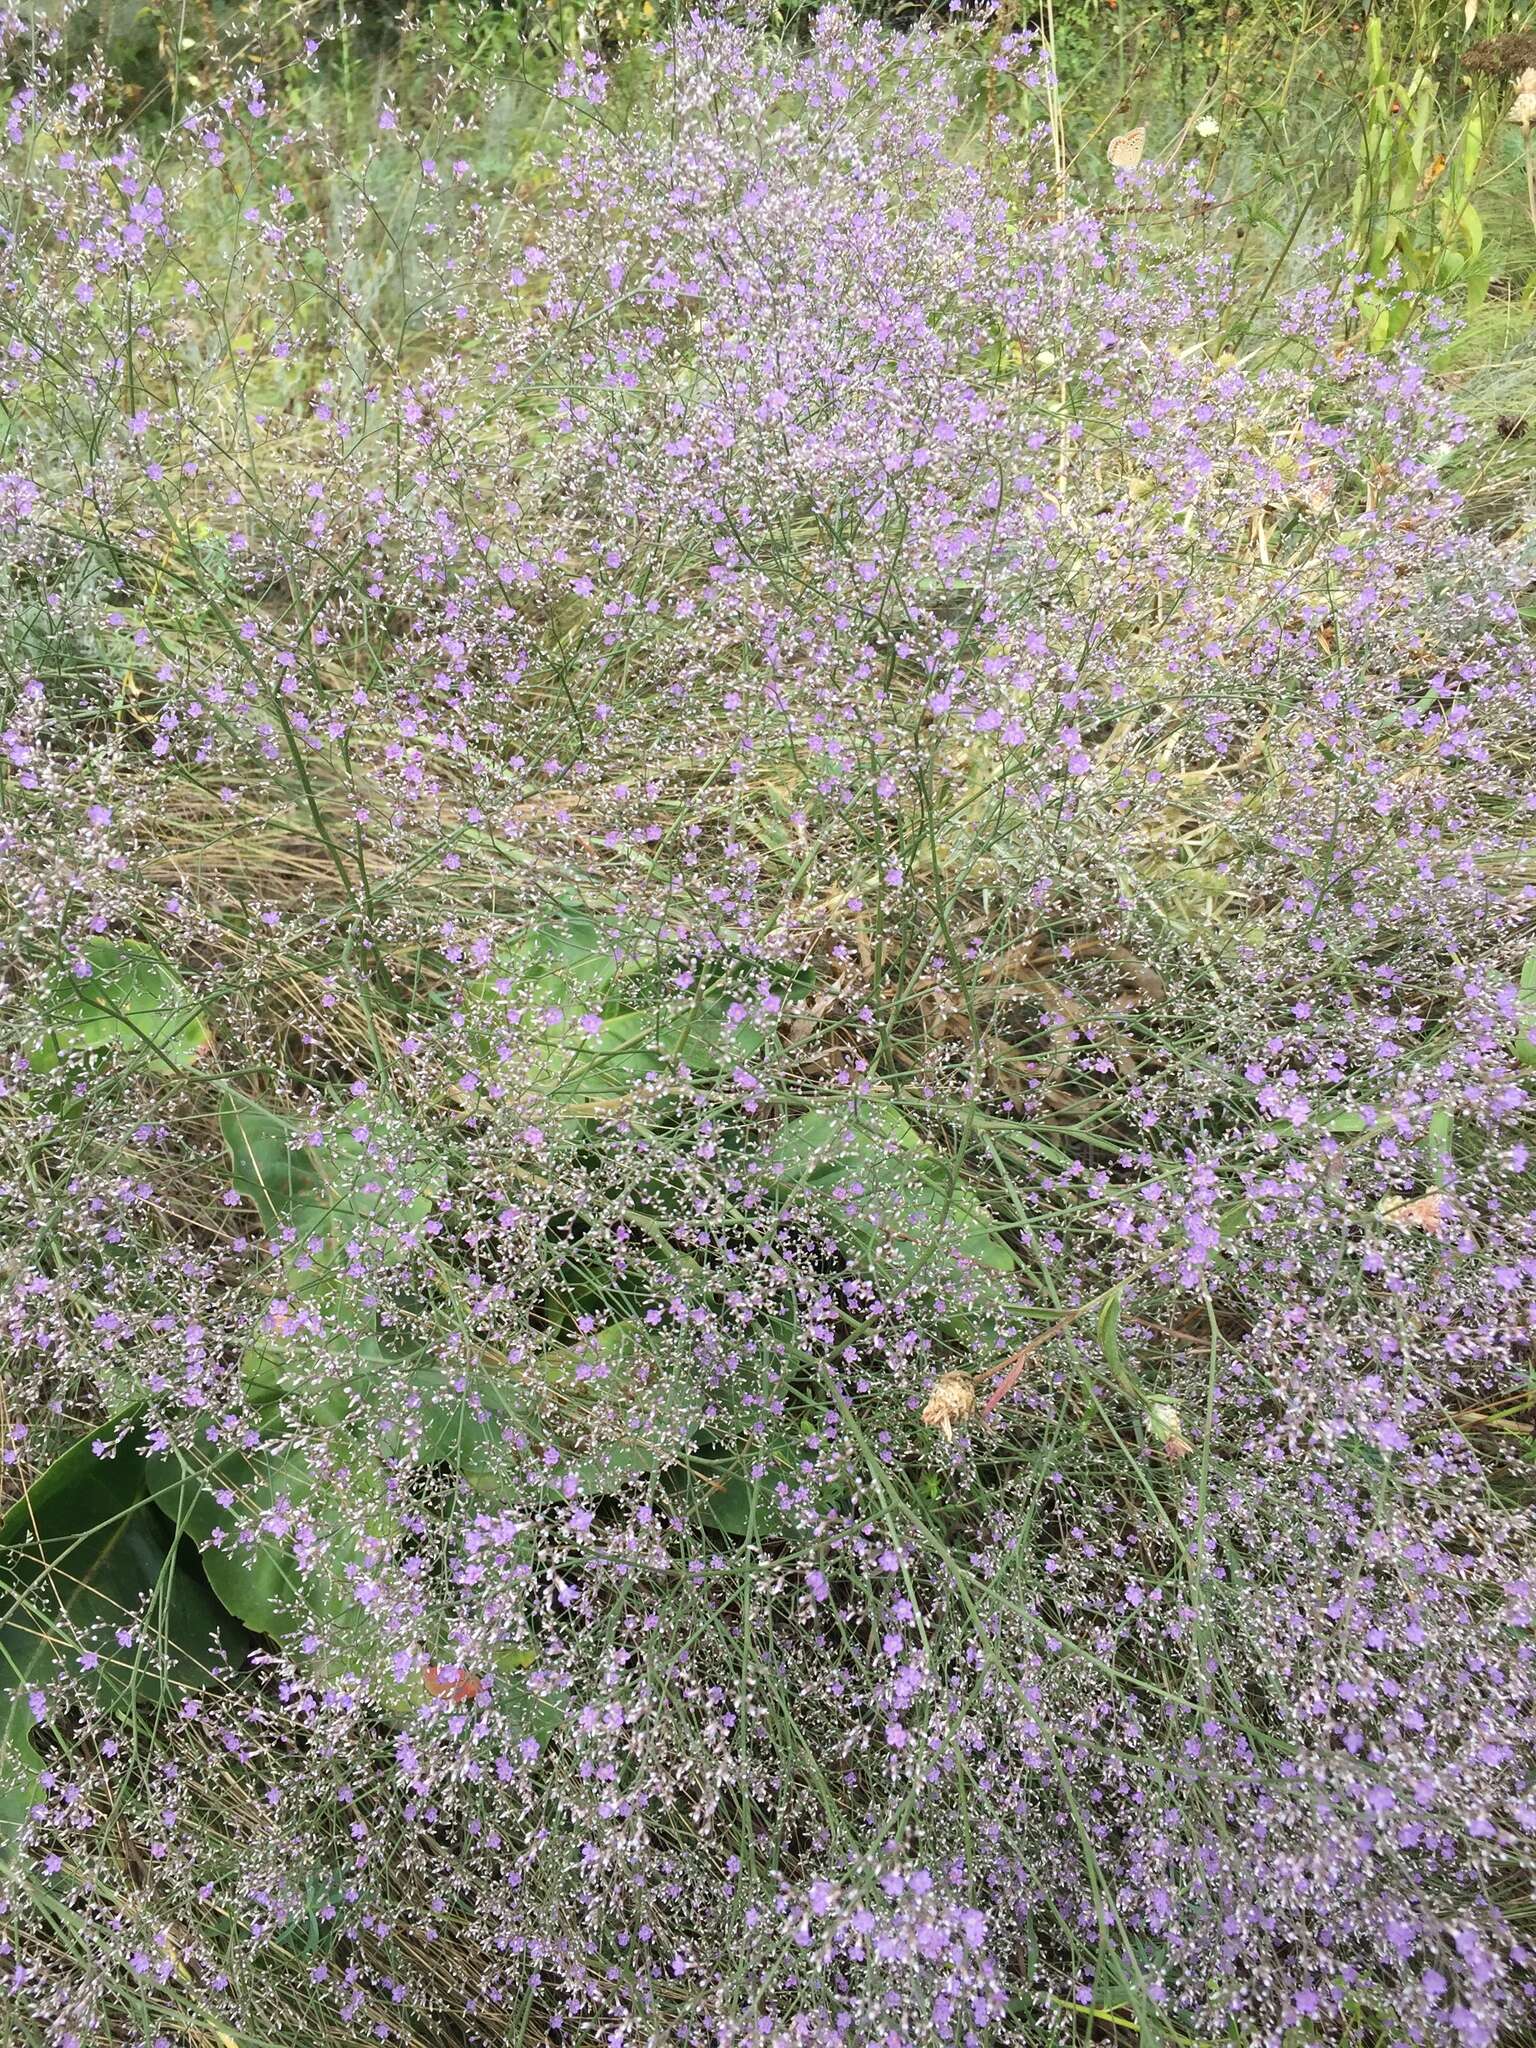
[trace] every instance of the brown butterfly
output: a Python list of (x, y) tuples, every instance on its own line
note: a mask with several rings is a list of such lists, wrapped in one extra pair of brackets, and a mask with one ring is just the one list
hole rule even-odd
[(1146, 139), (1146, 129), (1144, 124), (1111, 139), (1107, 148), (1107, 155), (1110, 165), (1117, 170), (1132, 171), (1138, 168), (1143, 159)]

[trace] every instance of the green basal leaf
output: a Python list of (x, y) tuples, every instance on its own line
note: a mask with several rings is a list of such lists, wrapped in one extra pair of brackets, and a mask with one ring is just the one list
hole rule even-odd
[(1519, 979), (1516, 1009), (1516, 1030), (1514, 1042), (1514, 1056), (1521, 1065), (1536, 1066), (1536, 950), (1532, 950), (1524, 961)]
[[(0, 1741), (0, 1862), (15, 1845), (16, 1832), (42, 1791), (37, 1775), (40, 1761), (28, 1738), (36, 1717), (28, 1695), (46, 1685), (60, 1662), (74, 1663), (87, 1648), (101, 1659), (88, 1678), (104, 1705), (117, 1710), (136, 1702), (160, 1708), (209, 1681), (216, 1669), (239, 1669), (252, 1645), (244, 1630), (216, 1596), (194, 1553), (152, 1497), (145, 1458), (131, 1437), (109, 1456), (96, 1457), (89, 1439), (76, 1444), (47, 1469), (0, 1523), (0, 1684), (6, 1696)], [(132, 1645), (116, 1642), (118, 1628), (134, 1630)]]
[(693, 1457), (668, 1475), (668, 1489), (680, 1507), (707, 1528), (743, 1541), (793, 1541), (803, 1533), (800, 1523), (779, 1504), (777, 1491), (780, 1480), (795, 1478), (795, 1468), (753, 1447), (744, 1447), (738, 1456), (712, 1455)]
[(61, 975), (48, 1008), (48, 1029), (41, 1043), (28, 1053), (33, 1071), (50, 1073), (68, 1054), (90, 1054), (113, 1050), (136, 1056), (164, 1072), (190, 1068), (210, 1046), (212, 1037), (199, 1005), (192, 1000), (176, 972), (151, 948), (135, 942), (102, 939), (89, 940), (80, 951), (89, 973)]
[(1123, 1301), (1123, 1284), (1110, 1289), (1096, 1317), (1096, 1333), (1100, 1349), (1111, 1372), (1120, 1380), (1124, 1375), (1124, 1362), (1120, 1339), (1120, 1326)]
[[(326, 1124), (317, 1143), (293, 1122), (229, 1088), (220, 1107), (220, 1128), (230, 1159), (231, 1186), (254, 1206), (269, 1236), (295, 1232), (290, 1268), (304, 1273), (340, 1262), (353, 1243), (388, 1264), (407, 1255), (410, 1239), (432, 1212), (442, 1173), (412, 1142), (392, 1143), (390, 1132), (373, 1133), (368, 1125)], [(358, 1129), (370, 1132), (366, 1143), (355, 1134)]]
[[(679, 1016), (670, 982), (664, 1000), (648, 1001), (644, 992), (666, 963), (618, 962), (589, 919), (570, 915), (505, 947), (494, 972), (471, 987), (471, 998), (484, 1006), (484, 1020), (471, 1024), (470, 1043), (476, 1057), (495, 1058), (504, 1036), (531, 1060), (533, 1087), (576, 1119), (597, 1114), (657, 1076), (675, 1079), (684, 1068), (693, 1079), (705, 1079), (763, 1052), (769, 1033), (741, 1012), (749, 1008), (723, 981), (699, 984), (690, 1008)], [(782, 972), (777, 979), (785, 988), (807, 986), (810, 977)]]
[(323, 1193), (324, 1181), (316, 1155), (308, 1147), (296, 1141), (290, 1121), (227, 1089), (219, 1114), (221, 1134), (229, 1154), (232, 1187), (254, 1205), (268, 1233), (275, 1235), (291, 1224), (297, 1207), (316, 1201)]
[[(208, 1582), (226, 1608), (250, 1628), (280, 1641), (314, 1632), (324, 1639), (326, 1664), (338, 1668), (378, 1660), (374, 1629), (354, 1597), (347, 1569), (363, 1563), (365, 1537), (391, 1538), (382, 1473), (365, 1445), (332, 1444), (324, 1476), (317, 1475), (307, 1454), (296, 1445), (278, 1442), (243, 1450), (178, 1449), (146, 1459), (146, 1475), (155, 1504), (170, 1523), (197, 1541)], [(300, 1569), (290, 1537), (310, 1519), (320, 1525), (319, 1561), (313, 1569)], [(337, 1493), (345, 1494), (345, 1514), (335, 1511)], [(337, 1451), (351, 1452), (338, 1464)]]
[(789, 1122), (773, 1143), (773, 1157), (784, 1166), (786, 1183), (810, 1185), (824, 1199), (829, 1215), (906, 1283), (925, 1278), (938, 1282), (963, 1269), (981, 1267), (998, 1273), (1016, 1271), (1019, 1262), (1003, 1237), (1003, 1226), (959, 1184), (957, 1165), (929, 1146), (898, 1109), (884, 1105), (861, 1105), (855, 1117), (809, 1111)]

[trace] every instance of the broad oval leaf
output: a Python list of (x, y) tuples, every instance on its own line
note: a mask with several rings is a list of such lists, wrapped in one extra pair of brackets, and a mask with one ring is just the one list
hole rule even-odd
[[(146, 1477), (155, 1503), (172, 1525), (197, 1540), (208, 1583), (225, 1607), (251, 1629), (280, 1641), (316, 1628), (323, 1632), (338, 1664), (366, 1662), (371, 1631), (351, 1592), (346, 1570), (361, 1556), (357, 1527), (368, 1524), (383, 1540), (394, 1533), (384, 1511), (383, 1479), (365, 1448), (358, 1445), (346, 1473), (347, 1518), (326, 1507), (331, 1478), (322, 1482), (299, 1447), (279, 1442), (246, 1450), (178, 1449), (146, 1459)], [(305, 1522), (311, 1502), (324, 1529), (321, 1561), (314, 1570), (301, 1570), (283, 1530)]]
[(933, 1149), (894, 1106), (863, 1106), (857, 1118), (811, 1111), (794, 1118), (774, 1140), (773, 1155), (784, 1169), (784, 1182), (809, 1184), (854, 1237), (906, 1280), (922, 1276), (941, 1277), (958, 1266), (981, 1266), (996, 1272), (1014, 1272), (1020, 1263), (1003, 1236), (1003, 1226), (962, 1187), (958, 1164)]
[[(90, 1680), (104, 1703), (114, 1706), (136, 1700), (160, 1705), (209, 1681), (215, 1671), (239, 1669), (252, 1646), (250, 1638), (215, 1596), (191, 1546), (178, 1541), (177, 1529), (151, 1498), (144, 1457), (131, 1436), (107, 1457), (96, 1457), (91, 1439), (78, 1442), (42, 1474), (0, 1523), (0, 1683), (7, 1695), (0, 1727), (0, 1863), (13, 1851), (20, 1828), (41, 1794), (38, 1757), (28, 1736), (37, 1719), (30, 1698), (61, 1664), (89, 1648), (100, 1657)], [(114, 1632), (132, 1628), (135, 1640), (125, 1647)]]
[(219, 1124), (230, 1161), (231, 1186), (255, 1208), (269, 1237), (293, 1230), (293, 1263), (309, 1273), (335, 1264), (353, 1242), (367, 1248), (375, 1259), (387, 1264), (403, 1258), (412, 1235), (431, 1212), (442, 1173), (408, 1134), (388, 1144), (364, 1127), (334, 1123), (307, 1135), (292, 1121), (232, 1089), (224, 1089)]
[(1532, 950), (1524, 961), (1519, 979), (1516, 1006), (1516, 1031), (1514, 1041), (1514, 1057), (1521, 1065), (1536, 1066), (1536, 950)]
[(65, 1055), (118, 1049), (164, 1071), (187, 1069), (205, 1053), (212, 1036), (201, 1009), (173, 969), (151, 948), (140, 943), (93, 939), (82, 946), (78, 970), (61, 977), (48, 1005), (48, 1034), (28, 1056), (34, 1072), (51, 1072)]

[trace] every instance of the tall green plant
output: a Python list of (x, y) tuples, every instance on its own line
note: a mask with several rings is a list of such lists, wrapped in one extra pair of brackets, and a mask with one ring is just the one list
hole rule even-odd
[(1474, 106), (1458, 125), (1447, 114), (1432, 71), (1420, 63), (1404, 81), (1385, 47), (1381, 21), (1374, 16), (1365, 26), (1368, 72), (1363, 141), (1351, 202), (1350, 248), (1363, 278), (1356, 302), (1371, 345), (1378, 348), (1395, 339), (1413, 317), (1424, 295), (1460, 286), (1473, 309), (1486, 293), (1492, 266), (1473, 193), (1486, 142), (1483, 115)]

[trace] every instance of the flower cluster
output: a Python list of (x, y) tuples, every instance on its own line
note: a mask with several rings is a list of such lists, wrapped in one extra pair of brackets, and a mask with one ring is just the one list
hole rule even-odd
[(1375, 2025), (1392, 2042), (1478, 2048), (1531, 2023), (1536, 1727), (1527, 1377), (1536, 1328), (1531, 555), (1524, 528), (1467, 516), (1476, 438), (1416, 354), (1359, 346), (1327, 250), (1258, 294), (1194, 169), (1136, 167), (1097, 205), (1057, 171), (1041, 50), (995, 25), (891, 34), (828, 8), (799, 48), (714, 16), (682, 22), (643, 75), (573, 61), (528, 160), (505, 167), (506, 116), (448, 71), (343, 137), (309, 112), (315, 54), (196, 97), (153, 137), (11, 23), (8, 186), (0, 254), (4, 703), (0, 1673), (20, 1680), (0, 1753), (0, 1972), (24, 2042), (219, 2038), (928, 2045), (1069, 2039), (1100, 2021), (1210, 2041), (1296, 2043)]

